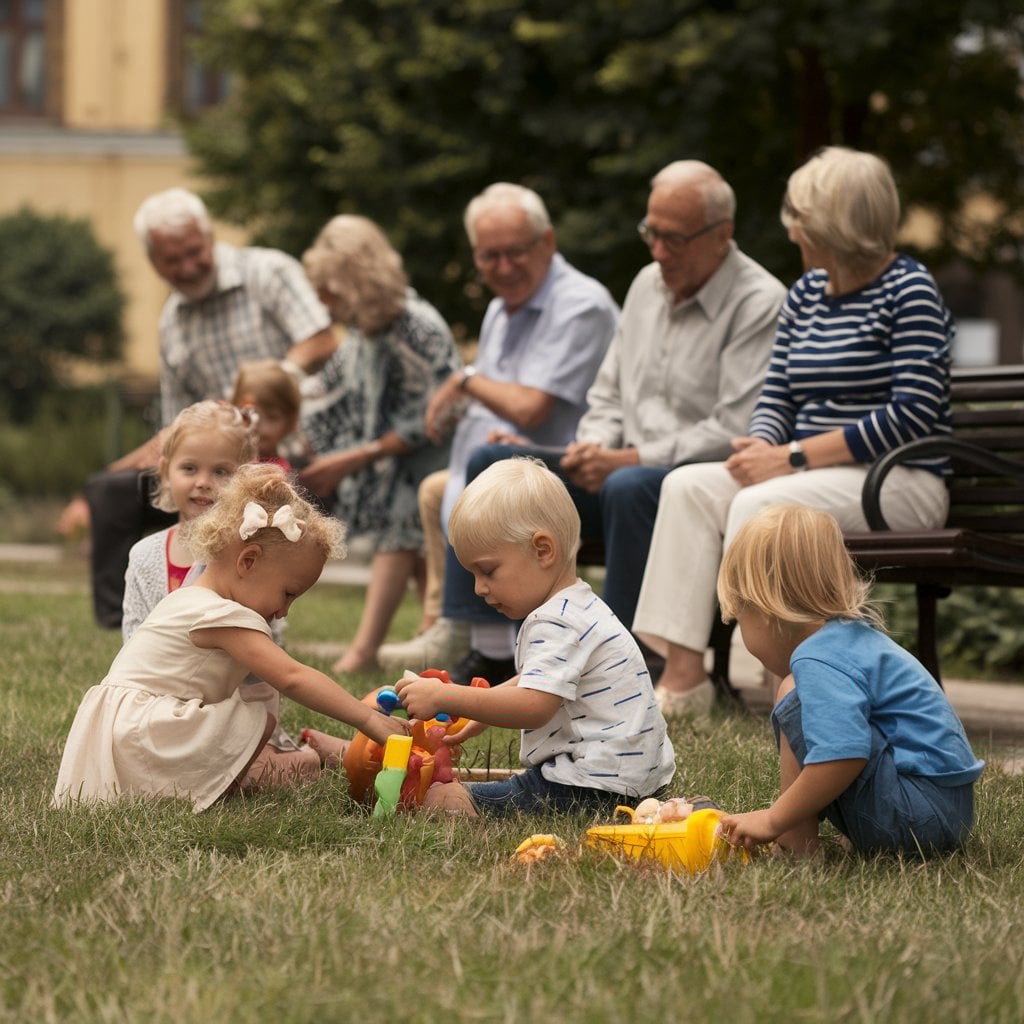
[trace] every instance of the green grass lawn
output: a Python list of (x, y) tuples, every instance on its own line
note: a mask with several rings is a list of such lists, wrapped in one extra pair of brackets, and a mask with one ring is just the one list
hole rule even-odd
[[(796, 865), (773, 860), (726, 864), (701, 877), (682, 877), (579, 850), (587, 819), (546, 817), (490, 824), (405, 815), (376, 821), (349, 801), (343, 776), (335, 774), (312, 786), (219, 806), (200, 816), (171, 801), (56, 812), (48, 804), (64, 738), (83, 691), (103, 677), (120, 639), (93, 626), (83, 565), (72, 560), (52, 567), (0, 566), (0, 611), (4, 664), (0, 680), (0, 1020), (33, 1022), (520, 1021), (925, 1022), (1018, 1022), (1024, 1019), (1024, 778), (989, 768), (977, 788), (978, 825), (966, 853), (928, 861), (849, 858), (831, 843), (822, 862)], [(766, 805), (775, 791), (775, 757), (766, 721), (721, 712), (709, 731), (673, 725), (679, 767), (673, 793), (705, 792), (730, 809)], [(292, 647), (350, 637), (359, 613), (359, 591), (319, 584), (293, 610), (288, 640)], [(511, 861), (515, 846), (533, 832), (555, 832), (566, 842), (570, 855), (526, 868)], [(500, 730), (474, 755), (504, 765), (516, 754), (516, 736)], [(286, 727), (328, 723), (292, 704), (285, 711)], [(396, 624), (396, 635), (407, 635), (418, 617), (410, 605)], [(366, 675), (349, 683), (357, 694), (384, 680)]]

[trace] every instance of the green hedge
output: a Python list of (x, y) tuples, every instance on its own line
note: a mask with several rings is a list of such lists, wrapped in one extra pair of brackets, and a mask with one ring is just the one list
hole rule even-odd
[[(1008, 588), (975, 586), (954, 588), (949, 596), (938, 602), (937, 622), (942, 670), (945, 676), (972, 675), (999, 678), (1024, 678), (1024, 588)], [(911, 585), (878, 585), (874, 594), (880, 603), (890, 632), (901, 645), (916, 654), (916, 597)]]
[(114, 387), (101, 387), (50, 392), (39, 398), (33, 419), (26, 424), (15, 424), (8, 418), (0, 418), (0, 501), (15, 497), (67, 497), (77, 492), (90, 474), (146, 439), (154, 430), (139, 411), (125, 409)]

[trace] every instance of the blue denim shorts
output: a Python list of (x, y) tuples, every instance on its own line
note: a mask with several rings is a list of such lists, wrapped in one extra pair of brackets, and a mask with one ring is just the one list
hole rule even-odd
[(502, 781), (466, 783), (466, 787), (477, 810), (481, 815), (494, 817), (509, 816), (518, 813), (556, 812), (569, 813), (592, 812), (611, 817), (614, 813), (615, 807), (628, 801), (635, 802), (635, 798), (587, 787), (572, 786), (550, 781), (545, 778), (539, 766), (533, 766)]
[[(959, 849), (966, 840), (973, 823), (973, 784), (945, 788), (924, 776), (899, 773), (895, 765), (893, 749), (879, 729), (871, 725), (872, 745), (866, 766), (851, 786), (821, 812), (819, 817), (827, 819), (861, 851), (941, 852)], [(806, 751), (798, 693), (794, 689), (774, 708), (771, 719), (777, 745), (784, 734), (799, 764), (803, 767)]]

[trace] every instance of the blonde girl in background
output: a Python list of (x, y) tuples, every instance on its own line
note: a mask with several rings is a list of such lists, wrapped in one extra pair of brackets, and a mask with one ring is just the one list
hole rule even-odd
[(252, 422), (235, 407), (223, 402), (210, 400), (196, 403), (183, 410), (164, 433), (152, 504), (162, 511), (179, 514), (177, 524), (141, 539), (131, 548), (125, 579), (122, 626), (122, 637), (127, 642), (158, 601), (182, 585), (193, 564), (192, 555), (182, 538), (180, 527), (208, 511), (240, 465), (257, 458), (258, 439)]
[(828, 819), (856, 850), (922, 853), (960, 848), (973, 824), (973, 785), (985, 765), (974, 756), (959, 719), (939, 685), (921, 664), (881, 631), (878, 615), (867, 604), (868, 584), (859, 579), (836, 520), (830, 514), (804, 506), (776, 505), (762, 510), (741, 527), (725, 552), (718, 579), (718, 597), (724, 618), (738, 620), (746, 648), (781, 679), (771, 719), (780, 753), (780, 795), (769, 808), (722, 817), (721, 830), (727, 841), (746, 848), (775, 841), (782, 850), (802, 857), (818, 851), (820, 819)]
[(303, 464), (308, 461), (307, 447), (297, 435), (302, 398), (296, 378), (284, 368), (279, 360), (269, 359), (243, 363), (238, 370), (231, 402), (240, 409), (253, 409), (256, 414), (255, 428), (259, 443), (258, 461), (276, 463), (288, 472), (295, 468), (292, 459), (300, 460)]
[(312, 780), (321, 774), (321, 759), (313, 748), (283, 754), (267, 744), (277, 722), (262, 704), (243, 701), (239, 685), (248, 674), (257, 673), (277, 690), (312, 710), (349, 724), (383, 744), (390, 734), (407, 731), (408, 724), (370, 709), (321, 672), (297, 661), (272, 641), (270, 623), (287, 615), (293, 602), (317, 581), (328, 558), (343, 554), (343, 525), (316, 510), (299, 495), (279, 466), (248, 465), (240, 467), (212, 510), (185, 526), (188, 544), (205, 568), (193, 585), (177, 589), (160, 602), (117, 655), (105, 679), (85, 694), (70, 730), (53, 795), (56, 807), (79, 801), (111, 802), (131, 796), (188, 798), (197, 813), (232, 793)]

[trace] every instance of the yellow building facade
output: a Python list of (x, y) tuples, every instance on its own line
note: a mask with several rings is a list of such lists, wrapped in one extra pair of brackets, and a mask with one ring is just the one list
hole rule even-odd
[[(217, 99), (224, 82), (211, 84), (189, 58), (188, 41), (199, 25), (199, 4), (193, 0), (7, 0), (0, 10), (0, 101), (0, 211), (7, 214), (27, 205), (42, 214), (59, 214), (89, 220), (100, 243), (112, 251), (127, 300), (124, 362), (117, 375), (138, 379), (144, 385), (155, 385), (158, 373), (157, 319), (168, 289), (151, 268), (131, 226), (137, 206), (151, 193), (173, 186), (200, 188), (176, 125), (177, 116)], [(218, 225), (218, 238), (242, 242), (240, 232)]]

